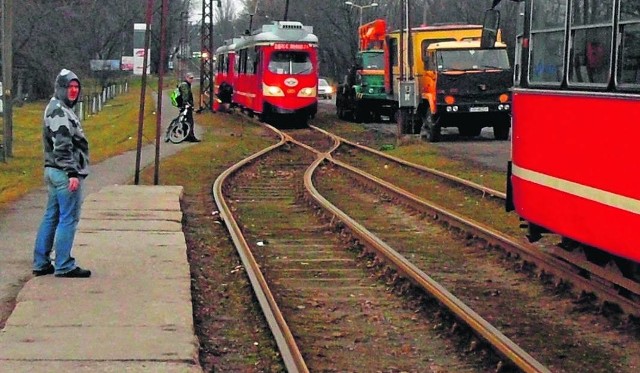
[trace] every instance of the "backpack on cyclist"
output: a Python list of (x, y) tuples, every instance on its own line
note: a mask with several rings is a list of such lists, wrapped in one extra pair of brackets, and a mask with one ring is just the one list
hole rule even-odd
[(171, 102), (172, 106), (178, 107), (182, 106), (182, 98), (179, 87), (176, 87), (169, 95)]

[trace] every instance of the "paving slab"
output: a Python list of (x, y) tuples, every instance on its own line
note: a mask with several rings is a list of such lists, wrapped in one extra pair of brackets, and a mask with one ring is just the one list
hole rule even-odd
[(2, 360), (53, 360), (57, 361), (72, 360), (79, 360), (102, 361), (106, 360), (129, 361), (179, 361), (190, 362), (197, 361), (197, 341), (192, 332), (170, 326), (162, 328), (140, 326), (108, 327), (66, 326), (68, 327), (15, 327), (5, 328), (1, 340), (8, 340), (12, 343), (0, 343), (0, 365), (4, 365)]

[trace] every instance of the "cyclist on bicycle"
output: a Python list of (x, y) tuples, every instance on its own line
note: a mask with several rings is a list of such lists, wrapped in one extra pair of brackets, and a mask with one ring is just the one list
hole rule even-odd
[(184, 77), (184, 81), (179, 84), (179, 88), (181, 100), (181, 104), (179, 108), (182, 113), (186, 106), (187, 110), (186, 118), (190, 125), (190, 130), (188, 135), (185, 141), (196, 142), (200, 141), (195, 135), (194, 129), (193, 112), (193, 108), (194, 104), (192, 91), (191, 86), (194, 79), (194, 74), (190, 72), (187, 72)]

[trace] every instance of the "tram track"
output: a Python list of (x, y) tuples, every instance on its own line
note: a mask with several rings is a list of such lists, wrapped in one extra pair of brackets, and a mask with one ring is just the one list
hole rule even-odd
[[(315, 154), (315, 167), (327, 169), (345, 169), (340, 172), (348, 172), (355, 176), (350, 176), (360, 180), (356, 184), (367, 185), (364, 189), (374, 190), (384, 188), (390, 202), (402, 200), (401, 204), (411, 206), (408, 215), (430, 216), (432, 220), (444, 222), (445, 226), (452, 227), (468, 242), (476, 242), (472, 245), (478, 245), (491, 248), (499, 247), (506, 252), (508, 256), (518, 257), (522, 267), (528, 267), (530, 263), (535, 263), (540, 274), (545, 277), (551, 272), (555, 278), (562, 279), (556, 283), (561, 284), (567, 280), (567, 273), (571, 273), (571, 269), (567, 264), (545, 263), (556, 261), (547, 254), (540, 252), (539, 248), (519, 241), (485, 226), (471, 221), (463, 225), (459, 222), (469, 220), (434, 205), (427, 208), (423, 207), (430, 204), (424, 202), (423, 197), (418, 197), (394, 185), (390, 182), (372, 177), (368, 173), (350, 166), (340, 160), (340, 156), (335, 156), (346, 149), (342, 139), (325, 131), (319, 131), (324, 135), (320, 137), (309, 134), (308, 130), (294, 130), (281, 134), (282, 140), (280, 146), (286, 152), (290, 152), (293, 147), (299, 147)], [(604, 289), (604, 298), (596, 285), (594, 290), (593, 282), (587, 281), (582, 275), (576, 274), (576, 278), (570, 281), (574, 288), (584, 292), (590, 293), (594, 292), (604, 299), (617, 299), (618, 295), (608, 286), (601, 284)], [(501, 193), (488, 190), (481, 186), (477, 188), (471, 183), (465, 183), (461, 186), (457, 186), (458, 189), (467, 190), (477, 198), (488, 199), (491, 204), (498, 205), (502, 197)], [(326, 214), (330, 215), (329, 222), (334, 226), (333, 230), (344, 231), (344, 219), (337, 219), (336, 213), (319, 212), (328, 209), (322, 202), (318, 207), (318, 199), (314, 202), (310, 202), (320, 215)], [(380, 266), (380, 262), (385, 262), (384, 266), (398, 272), (398, 265), (388, 258), (381, 261), (376, 254), (372, 266)], [(363, 241), (368, 240), (361, 237), (354, 238), (353, 231), (348, 232), (352, 244), (359, 247)], [(507, 357), (508, 365), (513, 365), (513, 354), (497, 349), (499, 356)], [(270, 273), (280, 272), (289, 274), (305, 272), (305, 267), (288, 270), (275, 270)], [(285, 186), (284, 189), (297, 190), (298, 194), (304, 195), (309, 202), (309, 192), (302, 192), (302, 187)], [(623, 304), (629, 300), (622, 299), (622, 307), (626, 310), (632, 310), (637, 309), (637, 305), (630, 301), (627, 305)], [(480, 340), (486, 341), (491, 339), (476, 330), (475, 334), (480, 336)], [(446, 178), (446, 184), (456, 184), (456, 178)], [(525, 250), (521, 253), (522, 247), (513, 250), (513, 245), (525, 245)], [(410, 163), (401, 160), (402, 167), (412, 167)], [(299, 242), (293, 245), (285, 244), (294, 247), (302, 247), (306, 245)], [(313, 182), (304, 178), (309, 190)], [(408, 276), (410, 283), (415, 284), (420, 282)], [(375, 250), (365, 249), (369, 256)], [(526, 371), (538, 371), (538, 369), (525, 369), (519, 368)], [(429, 172), (419, 168), (418, 173)], [(357, 151), (367, 152), (366, 147)], [(381, 153), (375, 156), (382, 156), (386, 159), (385, 154)], [(390, 241), (395, 242), (395, 238), (391, 236)], [(555, 273), (550, 268), (554, 268), (559, 272)], [(442, 178), (442, 175), (435, 175), (436, 178)], [(261, 265), (255, 266), (262, 269)], [(572, 313), (568, 309), (566, 313)], [(282, 189), (280, 187), (271, 189)], [(406, 276), (406, 272), (402, 274)]]
[[(516, 345), (511, 342), (498, 331), (485, 321), (476, 315), (467, 307), (449, 294), (447, 296), (446, 290), (440, 289), (444, 291), (441, 294), (441, 301), (444, 299), (443, 303), (453, 307), (455, 310), (457, 307), (457, 316), (466, 321), (476, 332), (480, 337), (482, 339), (489, 341), (492, 345), (496, 346), (495, 349), (502, 358), (498, 365), (510, 366), (517, 366), (524, 371), (546, 371), (544, 367), (538, 363), (525, 352)], [(284, 273), (288, 274), (295, 273), (299, 274), (307, 271), (301, 268), (293, 268), (289, 269), (285, 268), (273, 269), (272, 266), (266, 263), (258, 264), (254, 264), (244, 263), (248, 270), (253, 269), (261, 274), (249, 275), (253, 282), (263, 282), (261, 281), (254, 281), (253, 278), (267, 277), (262, 275), (263, 272), (268, 271), (270, 277), (280, 273)], [(405, 263), (403, 267), (405, 272), (412, 272), (414, 273), (411, 281), (416, 281), (417, 283), (421, 283), (421, 286), (431, 292), (438, 288), (437, 284), (430, 283), (426, 275), (415, 269), (409, 271), (405, 268), (411, 268), (411, 263)], [(377, 239), (368, 235), (367, 242), (378, 242), (377, 245), (382, 245), (386, 253), (385, 257), (392, 263), (392, 266), (397, 267), (398, 263), (406, 262), (406, 260), (393, 254), (394, 250), (382, 243)], [(297, 371), (304, 371), (305, 364), (301, 362), (295, 362), (296, 358), (292, 359), (290, 363), (286, 363), (286, 357), (296, 355), (297, 348), (293, 348), (294, 353), (283, 353), (283, 357), (285, 358), (285, 363), (291, 370), (294, 366)], [(226, 178), (221, 176), (216, 182), (216, 190), (220, 190), (220, 192), (214, 191), (217, 201), (225, 198), (222, 192), (222, 179)], [(312, 182), (309, 175), (314, 171), (310, 171), (315, 167), (313, 167), (306, 171), (305, 182), (308, 191), (312, 191), (304, 193), (313, 195), (318, 193), (312, 192), (313, 188), (308, 184)], [(291, 185), (282, 185), (274, 189), (272, 186), (267, 187), (266, 190), (299, 190), (299, 188)], [(272, 178), (275, 180), (281, 181), (293, 179), (285, 176), (290, 174), (284, 171), (280, 171)], [(221, 209), (221, 214), (226, 223), (229, 225), (232, 220), (231, 211), (227, 206), (228, 211), (224, 213)], [(246, 244), (249, 240), (239, 237), (237, 238), (233, 238), (234, 242), (239, 242), (246, 247), (247, 252), (251, 252), (252, 248), (248, 248), (252, 245)], [(275, 302), (261, 302), (260, 303), (270, 304), (271, 311), (265, 312), (266, 315), (280, 313), (273, 311), (279, 309), (277, 305), (274, 306)], [(278, 241), (271, 241), (274, 239), (271, 239), (267, 242), (279, 242), (282, 247), (303, 247), (305, 246), (299, 243), (293, 245), (288, 245)], [(239, 201), (248, 200), (255, 202), (257, 198), (248, 198), (245, 196), (238, 198), (230, 197), (230, 199)], [(242, 231), (239, 227), (233, 228), (229, 228), (233, 235), (241, 235)], [(272, 257), (281, 258), (283, 254), (272, 253), (272, 254), (261, 257), (265, 260)], [(323, 202), (321, 202), (322, 196), (316, 195), (316, 202), (321, 204), (325, 208), (330, 205)], [(260, 285), (261, 291), (268, 294), (272, 294), (267, 285)], [(321, 163), (324, 157), (319, 154), (323, 152), (318, 152), (316, 162), (314, 163), (316, 166)], [(249, 172), (248, 179), (255, 181), (254, 178), (260, 172)], [(362, 235), (365, 230), (360, 230), (358, 241), (365, 239)], [(276, 289), (284, 281), (274, 280)], [(283, 306), (284, 309), (288, 309), (290, 311), (297, 308), (290, 305), (288, 306)], [(255, 255), (240, 254), (241, 256), (249, 258), (255, 258)], [(283, 213), (283, 215), (288, 217), (287, 222), (291, 222), (292, 215), (288, 215), (287, 213)], [(273, 320), (286, 319), (282, 316), (274, 316)], [(273, 324), (279, 324), (279, 322), (268, 321), (273, 331)], [(340, 227), (348, 217), (341, 217), (342, 223), (337, 223)], [(311, 148), (307, 145), (297, 143), (302, 148)], [(286, 336), (289, 332), (285, 331), (289, 328), (285, 327), (282, 335)], [(257, 242), (262, 242), (264, 244), (267, 240), (256, 241), (258, 238), (254, 237), (253, 240)], [(294, 148), (287, 147), (287, 153), (292, 152)], [(235, 211), (246, 211), (241, 209), (234, 207)], [(321, 239), (323, 243), (327, 238), (323, 235)], [(282, 290), (279, 290), (280, 295), (288, 291)], [(289, 135), (283, 135), (283, 143), (288, 136)], [(318, 339), (322, 341), (322, 338), (313, 338), (310, 340), (314, 341)], [(284, 343), (277, 342), (281, 349)], [(269, 225), (274, 225), (273, 221), (268, 219), (269, 221)], [(288, 340), (288, 338), (284, 337), (279, 338), (275, 339)], [(282, 262), (278, 261), (278, 266), (283, 266)], [(273, 300), (273, 295), (269, 296), (265, 297)], [(238, 169), (247, 167), (243, 165), (236, 168)], [(336, 212), (333, 212), (333, 217), (337, 218)], [(284, 145), (280, 144), (276, 147), (282, 148)], [(313, 229), (308, 230), (310, 231), (317, 230), (318, 226)], [(380, 294), (374, 299), (378, 299), (382, 296)], [(289, 142), (294, 142), (296, 141), (290, 138)], [(224, 208), (224, 204), (217, 203)], [(248, 212), (240, 212), (241, 215)], [(288, 286), (283, 289), (290, 289)], [(341, 335), (344, 332), (337, 332)], [(260, 247), (264, 250), (264, 245)], [(326, 141), (320, 141), (326, 144)], [(255, 209), (254, 205), (251, 210)], [(335, 219), (332, 223), (336, 223)], [(263, 290), (267, 287), (267, 291)], [(279, 223), (275, 222), (276, 226)], [(351, 230), (354, 230), (353, 225)], [(317, 242), (312, 245), (317, 245)], [(283, 255), (288, 258), (288, 255)], [(261, 196), (260, 199), (264, 199)], [(245, 260), (243, 257), (243, 263)], [(289, 284), (291, 287), (293, 284)], [(275, 331), (274, 334), (278, 334)], [(297, 162), (292, 163), (297, 164)], [(415, 366), (420, 366), (419, 364)]]

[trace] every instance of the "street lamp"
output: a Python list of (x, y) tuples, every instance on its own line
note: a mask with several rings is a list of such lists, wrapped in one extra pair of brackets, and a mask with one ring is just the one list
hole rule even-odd
[(379, 3), (375, 2), (371, 3), (372, 4), (362, 6), (360, 5), (354, 4), (353, 2), (349, 1), (345, 1), (345, 4), (359, 9), (360, 13), (360, 26), (362, 26), (363, 20), (363, 9), (373, 7), (377, 7)]

